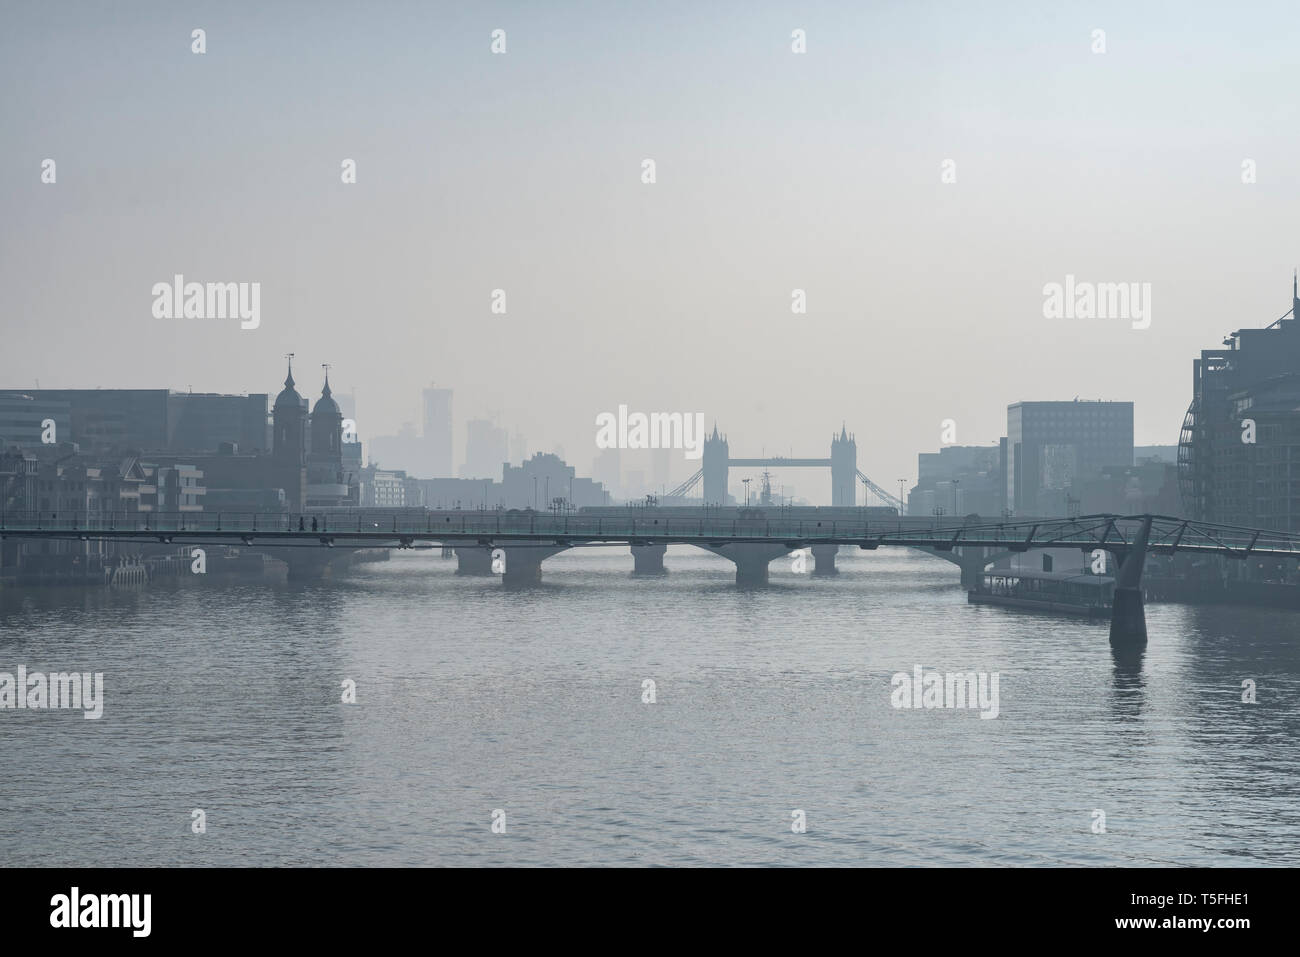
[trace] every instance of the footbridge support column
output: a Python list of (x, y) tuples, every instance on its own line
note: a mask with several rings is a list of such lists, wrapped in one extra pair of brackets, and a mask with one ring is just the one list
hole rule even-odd
[(959, 565), (961, 572), (961, 585), (968, 590), (977, 589), (981, 584), (985, 568), (990, 561), (989, 551), (986, 547), (966, 546), (954, 549), (954, 557)]
[(1141, 580), (1153, 517), (1147, 515), (1134, 540), (1120, 559), (1120, 565), (1116, 576), (1110, 633), (1110, 644), (1114, 649), (1136, 649), (1147, 645), (1147, 636)]
[(664, 558), (667, 548), (666, 544), (632, 544), (631, 551), (634, 561), (634, 567), (633, 576), (661, 576), (667, 574), (664, 564)]

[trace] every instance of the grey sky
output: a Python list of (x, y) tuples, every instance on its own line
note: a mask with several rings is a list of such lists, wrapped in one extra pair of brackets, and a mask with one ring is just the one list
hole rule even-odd
[[(860, 468), (886, 488), (915, 473), (915, 453), (938, 447), (941, 420), (954, 417), (962, 445), (996, 441), (1010, 401), (1082, 397), (1134, 400), (1137, 443), (1173, 443), (1190, 397), (1191, 358), (1240, 326), (1266, 325), (1289, 308), (1300, 180), (1294, 46), (1300, 8), (1290, 3), (669, 3), (651, 4), (21, 3), (6, 0), (0, 10), (0, 383), (275, 392), (291, 350), (306, 394), (319, 391), (318, 363), (330, 361), (337, 390), (357, 389), (363, 440), (419, 418), (419, 390), (433, 380), (456, 391), (456, 420), (493, 412), (536, 451), (560, 444), (582, 474), (596, 454), (594, 417), (603, 410), (700, 411), (730, 433), (733, 456), (780, 452), (824, 456), (842, 420), (858, 435)], [(261, 282), (262, 325), (152, 317), (150, 288), (180, 272), (191, 280)], [(1125, 320), (1045, 320), (1042, 287), (1070, 274), (1082, 281), (1152, 283), (1152, 326), (1134, 331)], [(507, 290), (507, 315), (489, 313), (492, 289)], [(792, 289), (807, 290), (808, 314), (791, 315)], [(207, 54), (190, 53), (192, 28), (207, 30)], [(340, 183), (342, 159), (358, 161), (358, 183)], [(792, 29), (807, 30), (808, 53), (791, 54)], [(507, 30), (507, 54), (488, 51), (494, 28)], [(642, 159), (657, 161), (657, 184), (640, 183)], [(57, 184), (40, 183), (44, 158), (57, 160)], [(940, 183), (940, 163), (955, 160), (957, 183)], [(1245, 158), (1258, 163), (1258, 183), (1241, 183)], [(1092, 30), (1105, 29), (1107, 53), (1091, 53)], [(675, 480), (699, 465), (675, 458)], [(815, 494), (822, 477), (793, 482)]]

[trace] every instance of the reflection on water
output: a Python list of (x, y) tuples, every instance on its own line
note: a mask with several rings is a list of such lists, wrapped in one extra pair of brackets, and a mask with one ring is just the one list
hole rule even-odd
[[(671, 548), (666, 578), (631, 578), (631, 557), (608, 549), (566, 553), (546, 562), (543, 587), (507, 593), (496, 580), (454, 576), (454, 563), (429, 552), (401, 553), (341, 580), (302, 585), (192, 583), (125, 590), (0, 590), (0, 670), (104, 671), (105, 716), (91, 722), (72, 712), (0, 711), (6, 787), (0, 810), (0, 864), (1185, 864), (1298, 863), (1300, 836), (1296, 789), (1297, 614), (1278, 610), (1149, 605), (1146, 653), (1115, 655), (1105, 625), (967, 605), (952, 564), (896, 549), (840, 555), (838, 579), (812, 579), (774, 561), (769, 589), (737, 590), (730, 563), (688, 548)], [(891, 675), (921, 667), (942, 672), (999, 672), (1000, 717), (982, 721), (974, 710), (897, 710), (890, 706)], [(208, 833), (189, 833), (192, 809), (206, 810)], [(808, 833), (790, 833), (793, 809), (807, 812)], [(506, 811), (507, 833), (491, 833), (492, 810)], [(356, 681), (357, 704), (341, 703), (343, 680)], [(1258, 703), (1242, 704), (1243, 680), (1256, 682)], [(1105, 810), (1107, 833), (1091, 833), (1093, 810)], [(656, 703), (642, 703), (643, 679), (655, 680)]]
[(1116, 717), (1140, 718), (1144, 696), (1145, 683), (1143, 666), (1146, 654), (1145, 648), (1117, 647), (1112, 645), (1110, 650), (1113, 663), (1112, 709)]

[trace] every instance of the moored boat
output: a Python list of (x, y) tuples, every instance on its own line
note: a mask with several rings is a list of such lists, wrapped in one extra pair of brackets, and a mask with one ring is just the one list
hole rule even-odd
[(1110, 617), (1114, 593), (1114, 578), (1090, 574), (1024, 571), (998, 569), (984, 574), (979, 588), (968, 591), (969, 603), (996, 605), (1046, 613), (1064, 614), (1095, 618)]

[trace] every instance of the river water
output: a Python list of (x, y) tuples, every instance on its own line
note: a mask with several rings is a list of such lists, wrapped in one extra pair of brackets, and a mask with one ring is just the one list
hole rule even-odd
[[(578, 549), (547, 560), (542, 587), (510, 593), (495, 579), (462, 577), (436, 552), (394, 552), (391, 562), (358, 566), (343, 578), (307, 584), (163, 583), (134, 590), (0, 589), (0, 670), (103, 672), (104, 715), (87, 721), (79, 711), (0, 710), (0, 865), (1248, 865), (1300, 863), (1299, 613), (1264, 609), (1148, 605), (1149, 647), (1139, 663), (1114, 659), (1105, 625), (968, 605), (954, 565), (908, 550), (843, 551), (833, 580), (792, 573), (788, 558), (773, 562), (770, 588), (738, 590), (730, 563), (686, 546), (669, 549), (665, 578), (633, 579), (627, 549)], [(985, 720), (978, 710), (894, 708), (891, 676), (924, 670), (998, 673), (998, 717)], [(1255, 681), (1257, 703), (1242, 703), (1244, 680)], [(344, 680), (356, 682), (356, 703), (342, 703)], [(207, 832), (193, 833), (194, 810), (203, 810)]]

